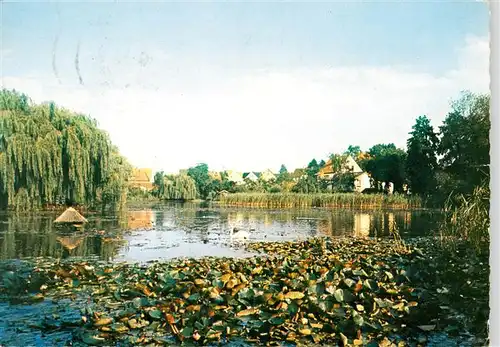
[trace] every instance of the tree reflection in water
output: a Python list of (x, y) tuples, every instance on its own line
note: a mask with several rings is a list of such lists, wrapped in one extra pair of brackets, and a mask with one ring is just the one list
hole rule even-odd
[(391, 232), (397, 229), (402, 236), (425, 235), (434, 229), (436, 224), (441, 218), (439, 214), (420, 211), (360, 211), (336, 209), (271, 210), (244, 208), (220, 208), (216, 206), (200, 208), (197, 204), (172, 204), (164, 206), (159, 210), (126, 211), (119, 214), (98, 215), (86, 214), (89, 221), (81, 231), (64, 232), (56, 227), (53, 222), (58, 214), (49, 212), (20, 214), (8, 212), (0, 212), (0, 259), (16, 259), (30, 257), (97, 257), (108, 260), (125, 255), (130, 251), (128, 240), (134, 239), (136, 243), (150, 242), (149, 247), (157, 248), (170, 243), (177, 237), (177, 242), (222, 243), (229, 240), (231, 230), (235, 228), (249, 232), (251, 240), (287, 240), (300, 239), (318, 235), (340, 237), (381, 237), (390, 236)]

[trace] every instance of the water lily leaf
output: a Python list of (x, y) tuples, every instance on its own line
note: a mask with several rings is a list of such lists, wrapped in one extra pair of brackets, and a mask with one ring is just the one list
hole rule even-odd
[(150, 306), (150, 303), (148, 299), (143, 297), (137, 297), (132, 300), (133, 305), (138, 309), (139, 309), (144, 306)]
[(345, 282), (346, 286), (350, 288), (351, 287), (357, 283), (353, 280), (349, 278), (345, 278), (347, 279), (344, 279), (344, 284)]
[(97, 326), (103, 326), (111, 324), (113, 321), (113, 319), (109, 317), (104, 317), (106, 318), (102, 318), (94, 322), (94, 325)]
[(115, 323), (117, 324), (112, 324), (111, 327), (112, 331), (119, 333), (124, 333), (130, 330), (124, 325), (120, 323)]
[(387, 271), (384, 272), (388, 279), (391, 280), (394, 278), (393, 274)]
[(354, 276), (361, 276), (368, 277), (368, 275), (362, 268), (361, 270), (357, 269), (355, 270), (353, 270), (352, 273)]
[(188, 300), (189, 301), (194, 303), (196, 302), (200, 299), (201, 295), (199, 293), (195, 293), (191, 295), (187, 298)]
[(152, 319), (159, 320), (162, 318), (162, 313), (161, 311), (157, 309), (153, 309), (148, 312), (149, 315)]
[(285, 318), (281, 317), (274, 317), (270, 319), (269, 318), (268, 322), (273, 325), (281, 325), (285, 323)]
[(190, 337), (192, 336), (194, 331), (193, 327), (187, 326), (188, 327), (184, 327), (181, 331), (181, 333), (184, 337), (188, 338), (186, 337)]
[(334, 296), (337, 301), (342, 303), (343, 301), (344, 303), (344, 293), (343, 289), (340, 288), (335, 291)]
[(251, 315), (256, 314), (259, 310), (255, 308), (251, 308), (247, 309), (240, 311), (235, 315), (238, 317), (243, 317)]
[(288, 305), (287, 311), (292, 315), (295, 315), (298, 311), (299, 308), (297, 304), (293, 301)]
[(106, 339), (103, 338), (97, 335), (94, 335), (90, 333), (89, 333), (82, 335), (82, 341), (87, 344), (90, 345), (97, 346), (101, 346), (106, 344)]
[(206, 282), (202, 279), (195, 279), (194, 282), (196, 286), (203, 286), (205, 283)]
[(290, 299), (302, 299), (305, 295), (304, 293), (295, 291), (293, 291), (285, 294), (285, 298)]
[(252, 273), (252, 275), (260, 274), (262, 272), (263, 268), (264, 267), (259, 266), (255, 268), (254, 268), (251, 273)]
[(341, 340), (344, 346), (348, 346), (348, 338), (342, 333), (340, 333)]
[(364, 324), (364, 320), (362, 316), (357, 312), (353, 310), (352, 312), (354, 323), (359, 326), (362, 326)]
[(372, 279), (366, 279), (363, 283), (363, 285), (367, 288), (371, 290), (377, 290), (378, 288), (377, 282)]

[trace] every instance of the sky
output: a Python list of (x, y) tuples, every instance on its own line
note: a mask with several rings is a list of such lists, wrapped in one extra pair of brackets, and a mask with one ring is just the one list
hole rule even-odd
[(112, 141), (134, 166), (174, 172), (204, 162), (213, 170), (262, 171), (269, 168), (277, 172), (283, 163), (290, 170), (307, 165), (311, 159), (326, 159), (330, 153), (341, 153), (350, 145), (359, 145), (364, 151), (379, 143), (393, 143), (403, 148), (417, 116), (427, 115), (435, 126), (439, 126), (449, 110), (450, 102), (464, 90), (481, 93), (489, 91), (489, 13), (486, 3), (474, 1), (285, 3), (281, 2), (207, 2), (189, 3), (169, 2), (129, 3), (116, 1), (111, 3), (1, 2), (1, 87), (25, 92), (34, 102), (53, 101), (66, 108), (90, 115), (109, 133)]

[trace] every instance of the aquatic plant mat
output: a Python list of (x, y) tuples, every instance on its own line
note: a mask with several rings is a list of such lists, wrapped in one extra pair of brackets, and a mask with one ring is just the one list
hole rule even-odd
[[(471, 260), (458, 251), (445, 257), (427, 240), (404, 247), (390, 240), (313, 239), (300, 242), (256, 243), (248, 245), (249, 250), (260, 252), (261, 256), (243, 259), (214, 258), (182, 259), (166, 262), (153, 262), (145, 265), (108, 263), (96, 261), (63, 261), (36, 259), (30, 262), (19, 261), (0, 264), (0, 271), (3, 275), (0, 290), (1, 302), (8, 302), (13, 313), (17, 305), (29, 303), (33, 306), (66, 302), (63, 310), (60, 306), (55, 314), (40, 314), (28, 324), (33, 331), (41, 331), (46, 335), (68, 331), (67, 340), (57, 345), (181, 345), (245, 345), (252, 344), (285, 345), (329, 345), (410, 346), (425, 345), (430, 341), (446, 346), (446, 341), (465, 341), (466, 346), (486, 344), (488, 307), (488, 263)], [(16, 344), (14, 340), (2, 342), (0, 337), (0, 343)], [(71, 314), (64, 314), (64, 310), (73, 310)]]

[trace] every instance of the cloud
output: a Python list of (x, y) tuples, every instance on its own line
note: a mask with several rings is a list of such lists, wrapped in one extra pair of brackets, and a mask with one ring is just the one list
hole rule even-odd
[[(112, 139), (133, 164), (174, 171), (203, 161), (215, 169), (262, 170), (269, 167), (277, 171), (282, 162), (291, 169), (305, 165), (313, 158), (325, 158), (329, 153), (343, 151), (350, 143), (366, 149), (375, 144), (393, 142), (403, 147), (416, 117), (426, 113), (435, 126), (439, 125), (447, 113), (451, 99), (458, 97), (461, 90), (469, 89), (475, 92), (487, 92), (489, 88), (489, 45), (487, 37), (467, 37), (464, 45), (457, 50), (457, 67), (438, 75), (418, 72), (396, 67), (348, 66), (328, 68), (317, 68), (258, 70), (233, 70), (229, 72), (217, 67), (198, 66), (189, 68), (173, 56), (161, 51), (147, 51), (148, 67), (122, 65), (114, 68), (115, 84), (108, 87), (97, 84), (94, 88), (66, 84), (60, 85), (50, 76), (4, 76), (3, 86), (25, 92), (37, 102), (49, 99), (69, 108), (92, 115), (111, 135)], [(136, 69), (144, 69), (141, 76)]]

